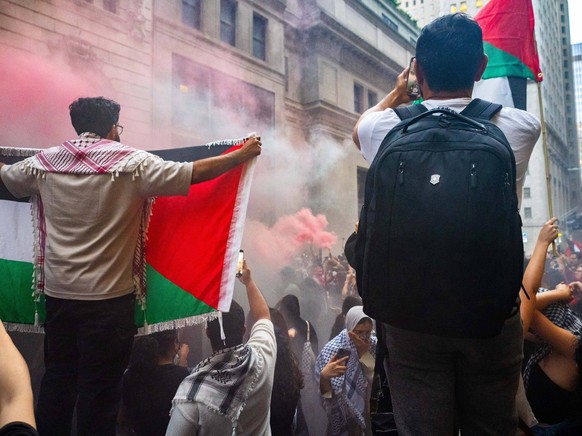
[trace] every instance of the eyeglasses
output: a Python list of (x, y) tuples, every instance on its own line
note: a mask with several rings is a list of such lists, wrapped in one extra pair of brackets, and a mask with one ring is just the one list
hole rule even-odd
[(119, 124), (115, 124), (114, 127), (116, 128), (118, 135), (121, 135), (123, 131), (123, 126)]

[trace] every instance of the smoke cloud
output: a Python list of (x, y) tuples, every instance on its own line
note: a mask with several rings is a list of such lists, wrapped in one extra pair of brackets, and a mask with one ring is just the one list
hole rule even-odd
[(0, 123), (0, 145), (21, 147), (44, 148), (60, 144), (63, 140), (76, 136), (70, 122), (68, 108), (69, 104), (80, 96), (99, 95), (103, 94), (103, 86), (89, 74), (76, 73), (57, 57), (50, 59), (36, 55), (28, 54), (2, 47), (0, 54)]

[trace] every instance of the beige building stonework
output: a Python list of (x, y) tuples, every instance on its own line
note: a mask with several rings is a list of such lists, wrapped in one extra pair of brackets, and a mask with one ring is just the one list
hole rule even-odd
[[(0, 0), (0, 50), (15, 55), (45, 60), (63, 71), (63, 77), (79, 77), (87, 83), (87, 90), (116, 99), (122, 106), (121, 122), (125, 127), (122, 139), (128, 144), (148, 149), (169, 148), (202, 143), (226, 137), (238, 137), (255, 130), (300, 150), (315, 150), (308, 160), (317, 175), (304, 181), (306, 195), (302, 205), (327, 216), (330, 229), (339, 235), (337, 253), (342, 236), (350, 234), (357, 216), (366, 164), (351, 141), (352, 128), (361, 113), (387, 93), (413, 54), (418, 30), (408, 17), (385, 0), (48, 0)], [(250, 209), (249, 213), (271, 224), (281, 215), (296, 212), (300, 205), (285, 199), (284, 189), (267, 212)], [(273, 172), (285, 170), (285, 160), (266, 156), (264, 166), (270, 159)], [(326, 147), (336, 156), (329, 165)]]

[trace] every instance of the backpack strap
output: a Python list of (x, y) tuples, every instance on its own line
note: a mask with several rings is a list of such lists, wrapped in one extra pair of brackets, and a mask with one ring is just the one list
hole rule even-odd
[(408, 106), (397, 108), (392, 109), (401, 120), (412, 118), (423, 113), (429, 111), (424, 105), (420, 104), (413, 104)]
[(489, 120), (502, 109), (502, 105), (493, 103), (477, 98), (473, 99), (461, 113), (461, 114), (470, 118), (475, 118)]
[(307, 325), (307, 329), (306, 342), (310, 342), (310, 326), (308, 321), (305, 321)]

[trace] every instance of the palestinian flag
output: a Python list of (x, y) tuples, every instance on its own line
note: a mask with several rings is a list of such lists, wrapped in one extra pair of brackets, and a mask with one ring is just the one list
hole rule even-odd
[(526, 110), (526, 78), (540, 82), (544, 79), (539, 66), (539, 60), (534, 35), (534, 15), (531, 0), (492, 0), (479, 11), (475, 19), (483, 30), (484, 50), (489, 59), (482, 80), (476, 83), (473, 96), (481, 98), (508, 106)]
[[(212, 180), (191, 186), (188, 197), (158, 197), (155, 201), (147, 235), (147, 293), (144, 307), (136, 302), (136, 324), (148, 332), (192, 325), (214, 316), (217, 310), (228, 310), (233, 294), (237, 260), (241, 242), (254, 164), (253, 160)], [(30, 204), (26, 201), (17, 201), (2, 187), (0, 191), (0, 318), (12, 330), (40, 332), (44, 316), (43, 299), (35, 303), (33, 295), (33, 234)], [(151, 152), (167, 160), (182, 161), (195, 160), (230, 152), (242, 145), (243, 139), (222, 141), (200, 146)], [(0, 161), (9, 164), (32, 155), (41, 150), (0, 148)]]

